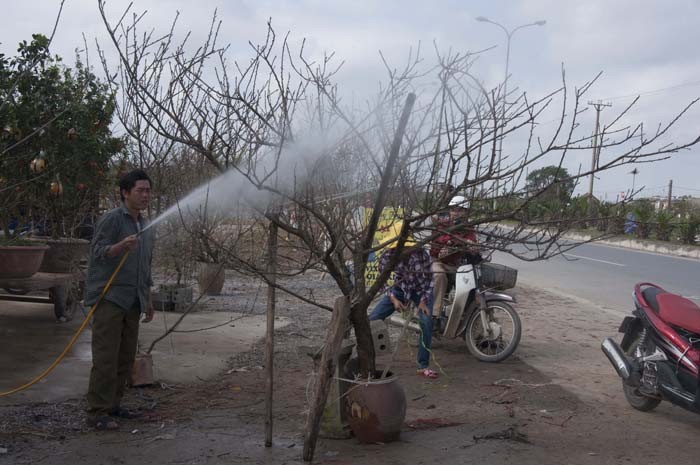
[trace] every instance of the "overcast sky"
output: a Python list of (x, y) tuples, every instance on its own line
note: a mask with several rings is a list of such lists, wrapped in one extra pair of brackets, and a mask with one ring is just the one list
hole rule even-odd
[[(530, 27), (518, 31), (512, 39), (509, 86), (525, 91), (531, 99), (560, 87), (562, 63), (570, 86), (581, 85), (603, 70), (603, 76), (586, 99), (601, 99), (614, 105), (602, 113), (603, 122), (632, 101), (634, 95), (643, 94), (633, 117), (650, 130), (670, 117), (692, 99), (700, 96), (700, 62), (696, 49), (700, 39), (700, 0), (595, 0), (577, 1), (561, 0), (341, 1), (304, 0), (300, 1), (134, 0), (135, 11), (148, 10), (147, 24), (165, 32), (177, 9), (181, 12), (180, 30), (192, 30), (196, 38), (205, 32), (215, 8), (223, 22), (221, 43), (230, 43), (234, 58), (248, 55), (248, 41), (262, 40), (268, 17), (279, 32), (290, 31), (293, 40), (307, 39), (309, 53), (335, 52), (345, 63), (338, 77), (346, 89), (361, 95), (375, 87), (384, 74), (378, 51), (397, 63), (420, 41), (427, 54), (435, 41), (441, 50), (475, 51), (495, 46), (481, 57), (475, 70), (487, 85), (495, 86), (503, 80), (505, 61), (505, 33), (493, 25), (475, 21), (476, 16), (485, 16), (510, 28), (544, 19), (547, 25)], [(669, 179), (674, 179), (674, 194), (700, 196), (700, 145), (669, 160), (638, 166), (637, 187), (646, 186), (645, 195), (665, 194)], [(27, 0), (22, 2), (5, 0), (0, 38), (0, 51), (13, 55), (17, 43), (37, 32), (50, 33), (60, 0)], [(72, 64), (75, 48), (83, 48), (83, 32), (94, 55), (94, 40), (107, 44), (96, 0), (67, 0), (52, 50)], [(614, 201), (616, 194), (631, 187), (632, 178), (629, 168), (601, 173), (594, 190), (599, 197)], [(676, 142), (700, 136), (700, 109), (690, 113), (671, 135)], [(113, 0), (107, 4), (113, 20), (129, 2)], [(581, 154), (569, 161), (568, 168), (576, 171), (578, 164), (590, 164), (590, 154)], [(581, 122), (593, 131), (593, 112)]]

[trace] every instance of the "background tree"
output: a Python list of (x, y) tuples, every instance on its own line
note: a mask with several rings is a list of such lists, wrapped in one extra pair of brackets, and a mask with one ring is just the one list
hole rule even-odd
[(654, 232), (657, 240), (665, 241), (669, 241), (671, 239), (671, 235), (673, 231), (673, 220), (674, 216), (672, 211), (669, 209), (662, 209), (655, 214), (654, 223)]
[(685, 244), (693, 245), (698, 243), (698, 237), (700, 234), (700, 211), (693, 211), (686, 214), (680, 219), (679, 225), (678, 223), (679, 237), (680, 241)]
[(535, 198), (531, 202), (530, 211), (532, 216), (536, 218), (542, 219), (549, 213), (566, 208), (570, 202), (572, 194), (576, 185), (575, 179), (571, 177), (567, 169), (563, 167), (554, 165), (550, 165), (535, 170), (529, 173), (526, 178), (526, 185), (527, 195)]
[(526, 188), (530, 191), (538, 192), (543, 191), (542, 197), (552, 197), (557, 200), (562, 201), (568, 200), (573, 192), (575, 184), (566, 168), (552, 165), (537, 169), (529, 173), (526, 179)]
[(652, 231), (653, 226), (652, 222), (654, 218), (654, 205), (647, 199), (639, 199), (634, 202), (632, 206), (632, 212), (634, 213), (636, 225), (636, 233), (639, 238), (644, 239), (648, 239)]

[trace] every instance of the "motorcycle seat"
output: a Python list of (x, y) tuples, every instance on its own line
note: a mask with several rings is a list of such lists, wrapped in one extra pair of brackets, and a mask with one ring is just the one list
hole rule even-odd
[(658, 303), (658, 313), (660, 318), (670, 324), (684, 329), (696, 334), (700, 334), (700, 308), (693, 302), (683, 297), (669, 293), (660, 293), (655, 296)]
[(666, 293), (666, 291), (656, 287), (646, 287), (642, 292), (643, 297), (646, 302), (653, 311), (658, 314), (659, 312), (659, 304), (657, 300), (657, 295)]

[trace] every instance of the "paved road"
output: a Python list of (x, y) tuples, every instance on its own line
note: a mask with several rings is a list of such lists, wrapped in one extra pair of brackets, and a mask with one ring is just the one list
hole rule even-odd
[(549, 289), (594, 302), (600, 307), (618, 312), (628, 313), (633, 306), (632, 293), (634, 284), (641, 282), (652, 282), (671, 292), (683, 295), (700, 303), (700, 260), (682, 258), (596, 244), (585, 244), (573, 250), (564, 257), (560, 256), (545, 261), (535, 262), (523, 261), (502, 253), (495, 255), (492, 261), (517, 268), (519, 282)]

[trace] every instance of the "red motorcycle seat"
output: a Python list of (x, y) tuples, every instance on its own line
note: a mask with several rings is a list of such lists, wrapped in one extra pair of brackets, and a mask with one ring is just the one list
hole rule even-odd
[(672, 325), (680, 327), (696, 334), (700, 334), (700, 308), (693, 302), (687, 299), (677, 295), (669, 293), (659, 293), (656, 297), (659, 307), (659, 317), (668, 323)]

